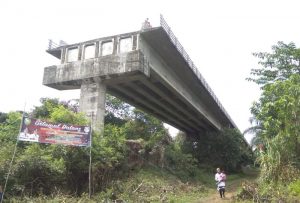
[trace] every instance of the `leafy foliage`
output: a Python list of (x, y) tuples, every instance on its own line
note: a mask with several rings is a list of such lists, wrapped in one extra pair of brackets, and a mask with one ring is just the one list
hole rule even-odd
[(271, 138), (277, 135), (281, 130), (291, 131), (288, 133), (298, 135), (299, 133), (299, 126), (300, 98), (300, 75), (292, 75), (289, 80), (276, 82), (272, 85), (267, 85), (259, 101), (255, 103), (251, 109), (252, 114), (259, 120), (262, 122), (263, 127), (264, 131), (261, 136), (265, 138)]
[[(149, 115), (122, 102), (116, 98), (108, 96), (106, 109), (104, 134), (93, 133), (92, 138), (93, 146), (91, 150), (92, 158), (92, 192), (110, 196), (109, 192), (120, 191), (119, 185), (120, 181), (134, 173), (142, 167), (153, 167), (159, 170), (163, 169), (185, 181), (198, 176), (198, 161), (209, 161), (200, 159), (199, 151), (187, 151), (188, 143), (179, 136), (174, 141), (170, 136), (161, 121)], [(88, 192), (89, 158), (90, 149), (59, 145), (35, 144), (24, 142), (19, 142), (11, 176), (9, 180), (6, 192), (7, 197), (17, 196), (26, 197), (61, 194), (66, 194), (74, 196), (81, 196)], [(55, 123), (67, 123), (77, 125), (87, 125), (88, 123), (84, 115), (78, 112), (78, 102), (63, 102), (56, 99), (41, 98), (41, 106), (35, 107), (28, 115)], [(0, 123), (0, 181), (3, 182), (11, 159), (21, 120), (21, 115), (18, 111), (7, 114), (1, 114), (3, 118)], [(239, 140), (226, 147), (239, 150), (235, 145), (240, 145)], [(225, 135), (224, 142), (227, 138), (238, 140), (234, 135)], [(218, 139), (222, 141), (222, 136), (218, 135)], [(240, 157), (235, 159), (241, 161)]]
[(253, 81), (259, 85), (263, 85), (270, 84), (276, 81), (282, 81), (288, 79), (291, 75), (296, 74), (300, 74), (300, 49), (296, 47), (294, 43), (292, 42), (288, 44), (284, 43), (280, 41), (276, 45), (272, 46), (273, 53), (262, 52), (254, 53), (254, 56), (260, 59), (259, 63), (261, 66), (261, 68), (253, 69), (251, 71), (252, 78), (246, 78), (250, 81)]
[[(11, 176), (9, 180), (7, 195), (11, 194), (26, 195), (50, 194), (57, 191), (79, 195), (87, 191), (88, 177), (89, 153), (89, 149), (57, 145), (41, 145), (23, 142), (19, 142), (18, 148)], [(113, 180), (121, 177), (128, 172), (127, 159), (128, 148), (125, 143), (126, 139), (142, 138), (148, 141), (147, 146), (152, 146), (159, 141), (162, 134), (167, 134), (161, 122), (137, 110), (132, 113), (128, 112), (131, 107), (115, 98), (108, 96), (108, 113), (111, 119), (106, 122), (104, 135), (93, 134), (92, 164), (93, 174), (93, 187), (95, 192), (103, 190), (110, 185)], [(83, 114), (75, 112), (77, 108), (76, 103), (62, 102), (55, 99), (41, 98), (42, 105), (34, 109), (29, 115), (56, 123), (68, 123), (78, 125), (85, 125), (88, 123)], [(1, 142), (0, 153), (1, 158), (0, 163), (0, 181), (4, 183), (4, 178), (8, 168), (13, 151), (21, 120), (21, 113), (13, 112), (8, 114), (1, 114), (3, 119), (0, 125), (0, 138)], [(138, 133), (141, 136), (135, 136), (134, 133)]]
[(33, 116), (31, 117), (43, 119), (44, 118), (48, 118), (53, 110), (53, 109), (58, 107), (59, 105), (59, 101), (58, 99), (42, 98), (41, 97), (40, 101), (42, 105), (34, 108), (34, 109), (31, 114)]
[(156, 138), (159, 137), (163, 136), (167, 134), (167, 130), (164, 128), (163, 123), (159, 120), (137, 109), (134, 109), (132, 113), (132, 120), (128, 121), (125, 125), (126, 137), (128, 139), (136, 139), (141, 138), (147, 141), (150, 141), (151, 139), (155, 141)]
[(193, 154), (197, 158), (200, 163), (211, 163), (213, 167), (220, 167), (228, 171), (235, 171), (239, 170), (242, 164), (246, 165), (252, 162), (252, 153), (250, 148), (239, 131), (235, 129), (225, 129), (220, 132), (213, 132), (201, 135), (198, 139), (194, 139), (186, 138), (183, 142), (182, 148), (184, 152)]
[[(266, 86), (259, 102), (256, 103), (252, 108), (252, 112), (262, 123), (263, 130), (259, 135), (265, 146), (266, 150), (265, 152), (261, 154), (259, 161), (265, 166), (263, 169), (263, 178), (269, 181), (291, 181), (297, 173), (297, 167), (299, 170), (300, 140), (300, 86), (300, 75), (293, 75), (285, 81), (278, 81), (271, 85)], [(287, 175), (285, 171), (290, 172)]]
[(5, 122), (7, 118), (7, 114), (2, 112), (0, 112), (0, 123), (1, 123)]
[[(259, 101), (255, 102), (251, 108), (251, 112), (258, 124), (256, 130), (255, 143), (259, 146), (258, 161), (261, 167), (260, 184), (259, 184), (257, 196), (262, 196), (266, 199), (274, 201), (289, 201), (285, 198), (290, 196), (287, 187), (291, 182), (297, 181), (300, 174), (300, 95), (300, 49), (296, 48), (295, 43), (285, 44), (279, 41), (278, 44), (272, 47), (274, 53), (258, 53), (254, 55), (262, 60), (258, 63), (262, 65), (262, 68), (252, 70), (251, 74), (258, 77), (250, 79), (260, 85), (263, 85), (263, 91)], [(276, 194), (275, 196), (269, 194)]]
[(20, 187), (14, 187), (13, 191), (32, 195), (40, 193), (41, 194), (50, 194), (52, 190), (53, 185), (57, 185), (58, 180), (64, 179), (62, 174), (59, 172), (62, 172), (64, 166), (50, 154), (50, 150), (43, 149), (43, 146), (36, 144), (32, 144), (23, 149), (21, 154), (20, 151), (14, 167), (14, 169), (12, 174), (14, 185), (18, 185)]
[(299, 197), (300, 197), (300, 179), (297, 180), (292, 182), (291, 182), (288, 187), (289, 191), (293, 194), (292, 195)]
[(196, 174), (198, 163), (196, 158), (191, 154), (184, 153), (181, 148), (181, 143), (177, 142), (174, 142), (166, 148), (166, 155), (165, 153), (167, 165), (169, 170), (171, 170), (173, 174), (174, 174), (182, 180), (186, 181), (190, 178), (195, 176)]
[(16, 137), (16, 136), (18, 133), (20, 126), (21, 118), (21, 114), (17, 112), (10, 112), (12, 113), (8, 113), (7, 116), (6, 120), (4, 122), (0, 123), (0, 139), (1, 143), (5, 143), (9, 142), (11, 143), (15, 143)]
[(132, 107), (130, 105), (123, 102), (119, 99), (108, 94), (107, 94), (106, 98), (105, 117), (105, 124), (112, 124), (120, 126), (124, 125), (126, 122), (130, 117), (131, 110), (130, 110)]

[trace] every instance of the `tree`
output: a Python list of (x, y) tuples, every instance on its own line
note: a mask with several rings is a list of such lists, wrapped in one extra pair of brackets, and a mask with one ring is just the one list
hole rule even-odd
[(8, 167), (9, 169), (10, 162), (12, 157), (15, 144), (18, 133), (21, 120), (21, 114), (17, 112), (10, 112), (4, 117), (6, 117), (5, 121), (0, 123), (0, 182), (3, 184), (5, 182), (4, 177), (5, 179), (7, 172)]
[[(252, 69), (250, 74), (255, 77), (247, 78), (247, 80), (252, 81), (262, 86), (263, 90), (269, 86), (277, 81), (283, 81), (287, 80), (290, 76), (300, 74), (300, 49), (296, 47), (293, 42), (286, 44), (280, 41), (276, 45), (272, 46), (272, 53), (263, 52), (259, 52), (252, 54), (261, 60), (257, 63), (261, 66), (256, 69)], [(261, 97), (260, 102), (255, 102), (251, 108), (251, 111), (254, 116), (252, 119), (257, 124), (251, 127), (252, 128), (247, 129), (245, 133), (250, 132), (255, 133), (252, 143), (257, 145), (260, 144), (266, 144), (262, 138), (264, 130), (264, 119), (258, 117), (259, 111), (262, 107), (268, 100), (271, 96), (268, 97), (264, 96), (265, 98)], [(270, 111), (268, 115), (270, 118), (274, 116)], [(270, 133), (274, 135), (274, 132)]]
[(276, 81), (282, 81), (288, 79), (291, 75), (296, 74), (300, 74), (300, 49), (296, 47), (294, 43), (292, 42), (288, 44), (284, 43), (280, 41), (276, 45), (272, 46), (273, 53), (261, 52), (253, 53), (254, 56), (261, 60), (257, 63), (262, 66), (256, 69), (252, 69), (250, 74), (254, 76), (254, 77), (247, 78), (247, 80), (255, 82), (263, 87), (268, 84), (270, 84)]
[(7, 114), (2, 112), (0, 112), (0, 123), (3, 123), (7, 118)]
[(254, 128), (257, 133), (254, 141), (264, 145), (264, 150), (259, 155), (258, 160), (262, 167), (261, 179), (266, 182), (281, 182), (286, 183), (292, 181), (299, 174), (300, 164), (299, 156), (300, 152), (299, 148), (300, 138), (300, 49), (296, 48), (294, 43), (285, 44), (279, 41), (275, 46), (272, 47), (273, 53), (257, 53), (253, 54), (260, 59), (259, 64), (263, 66), (259, 69), (252, 69), (251, 73), (256, 78), (249, 78), (250, 81), (253, 81), (262, 86), (262, 94), (259, 101), (255, 102), (251, 108), (251, 112), (258, 125)]
[[(260, 160), (266, 167), (269, 171), (265, 171), (265, 179), (278, 181), (281, 180), (290, 181), (294, 175), (283, 173), (284, 168), (289, 167), (289, 171), (294, 171), (290, 169), (294, 167), (300, 169), (300, 158), (299, 160), (300, 152), (300, 75), (296, 74), (284, 81), (278, 81), (271, 85), (266, 86), (259, 101), (250, 109), (257, 119), (261, 121), (263, 129), (259, 136), (262, 139), (266, 146), (266, 152), (262, 155)], [(283, 174), (286, 177), (282, 177)]]
[(41, 97), (40, 101), (42, 105), (40, 106), (36, 106), (31, 113), (32, 117), (37, 118), (43, 119), (44, 118), (48, 118), (51, 113), (53, 109), (54, 108), (58, 107), (59, 103), (59, 101), (58, 99), (42, 98)]
[(127, 139), (136, 139), (141, 138), (147, 141), (154, 142), (158, 140), (162, 137), (168, 134), (168, 133), (164, 126), (163, 127), (163, 122), (162, 122), (156, 118), (150, 115), (145, 113), (142, 111), (138, 109), (133, 109), (132, 114), (132, 119), (130, 120), (125, 124), (126, 136)]
[(299, 110), (300, 106), (299, 100), (300, 96), (299, 90), (300, 86), (299, 75), (292, 75), (289, 80), (283, 81), (278, 81), (271, 85), (267, 85), (264, 90), (258, 102), (255, 102), (251, 109), (252, 114), (262, 123), (263, 131), (260, 135), (266, 138), (271, 138), (277, 135), (283, 129), (287, 130), (291, 128), (296, 131), (292, 133), (297, 135), (297, 124), (299, 127)]
[(119, 99), (115, 97), (108, 94), (106, 95), (105, 120), (105, 124), (112, 124), (120, 126), (124, 125), (129, 118), (130, 118), (133, 107), (128, 104), (123, 102)]
[[(103, 135), (95, 133), (92, 136), (93, 143), (92, 154), (92, 184), (94, 192), (103, 191), (112, 185), (114, 180), (126, 177), (128, 173), (132, 173), (132, 169), (141, 167), (145, 163), (152, 161), (162, 161), (163, 164), (169, 164), (174, 171), (180, 171), (178, 175), (187, 177), (193, 174), (197, 166), (195, 158), (190, 154), (183, 153), (179, 146), (172, 145), (172, 140), (161, 121), (145, 113), (126, 104), (114, 97), (108, 96), (106, 112), (110, 119), (106, 123)], [(6, 197), (17, 195), (24, 195), (33, 196), (41, 194), (54, 194), (57, 192), (79, 195), (87, 191), (88, 178), (89, 152), (89, 148), (81, 148), (69, 146), (42, 144), (26, 142), (19, 142), (11, 174), (6, 192)], [(86, 125), (88, 122), (83, 114), (77, 112), (78, 107), (76, 103), (59, 101), (58, 99), (41, 98), (41, 106), (36, 107), (28, 114), (33, 117), (55, 123), (67, 123), (77, 125)], [(22, 115), (19, 111), (6, 114), (1, 114), (3, 118), (0, 123), (0, 182), (4, 182), (18, 134)], [(142, 160), (140, 165), (135, 165), (128, 162), (134, 162), (132, 154), (137, 155)], [(140, 148), (133, 148), (129, 143), (138, 143)], [(188, 173), (188, 176), (183, 175)]]
[[(40, 144), (36, 144), (25, 142), (19, 142), (15, 159), (8, 185), (7, 195), (14, 194), (25, 194), (29, 195), (46, 194), (52, 193), (56, 188), (59, 190), (67, 190), (81, 194), (85, 185), (87, 185), (88, 169), (88, 150), (84, 148), (78, 148), (67, 146)], [(78, 125), (86, 125), (87, 121), (83, 114), (74, 112), (74, 105), (69, 102), (62, 102), (56, 99), (42, 98), (41, 101), (42, 105), (33, 109), (29, 114), (36, 117), (56, 123), (68, 123)], [(6, 115), (6, 119), (0, 123), (0, 180), (3, 184), (3, 178), (7, 172), (13, 151), (19, 131), (21, 119), (21, 112), (12, 112)]]
[(250, 148), (244, 139), (242, 134), (236, 129), (224, 129), (219, 132), (211, 132), (203, 134), (196, 139), (186, 138), (182, 144), (182, 148), (185, 153), (191, 153), (194, 157), (198, 159), (199, 163), (205, 164), (209, 163), (213, 167), (221, 167), (228, 171), (236, 171), (240, 169), (242, 165), (246, 165), (252, 163), (252, 153)]

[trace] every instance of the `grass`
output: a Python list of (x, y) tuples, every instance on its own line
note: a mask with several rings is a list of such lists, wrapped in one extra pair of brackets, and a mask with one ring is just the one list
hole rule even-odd
[[(54, 203), (62, 202), (69, 203), (73, 202), (84, 203), (105, 202), (106, 199), (108, 203), (113, 192), (117, 198), (125, 201), (126, 202), (133, 202), (146, 203), (150, 202), (156, 203), (166, 201), (166, 202), (185, 203), (202, 202), (198, 200), (210, 200), (210, 198), (216, 196), (216, 191), (214, 179), (214, 174), (204, 169), (197, 169), (193, 177), (188, 178), (180, 178), (168, 170), (155, 167), (148, 167), (132, 173), (130, 177), (123, 180), (114, 181), (111, 187), (104, 192), (95, 194), (93, 196), (90, 200), (86, 194), (79, 198), (59, 194), (51, 197), (43, 197), (31, 198), (25, 197), (21, 199), (11, 199), (10, 202), (23, 202), (30, 203), (32, 202), (37, 203), (41, 202)], [(247, 176), (240, 174), (228, 174), (228, 185), (236, 191), (242, 179), (247, 179)]]
[[(188, 181), (184, 181), (177, 177), (173, 175), (167, 170), (163, 170), (155, 168), (149, 168), (141, 170), (133, 176), (119, 186), (124, 190), (119, 194), (121, 199), (124, 199), (130, 202), (160, 202), (164, 199), (166, 199), (170, 202), (190, 202), (206, 195), (207, 187), (202, 183), (201, 179), (191, 177)], [(202, 177), (207, 178), (204, 174)]]

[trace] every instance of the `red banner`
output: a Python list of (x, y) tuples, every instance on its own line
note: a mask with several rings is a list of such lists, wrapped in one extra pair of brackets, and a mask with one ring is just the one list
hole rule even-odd
[(91, 128), (88, 126), (81, 126), (59, 123), (50, 123), (42, 120), (36, 119), (32, 119), (25, 116), (22, 121), (22, 126), (21, 131), (18, 137), (18, 140), (23, 141), (37, 142), (41, 143), (56, 144), (70, 145), (77, 146), (90, 146), (91, 142), (90, 143)]

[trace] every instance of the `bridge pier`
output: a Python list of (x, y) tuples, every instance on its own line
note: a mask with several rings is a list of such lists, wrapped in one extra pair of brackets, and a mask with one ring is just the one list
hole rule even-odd
[(93, 130), (101, 133), (101, 135), (104, 131), (104, 125), (105, 109), (106, 89), (106, 85), (104, 84), (100, 81), (93, 82), (89, 81), (82, 81), (81, 87), (80, 100), (80, 112), (81, 112), (85, 113), (87, 117), (91, 119), (91, 122)]

